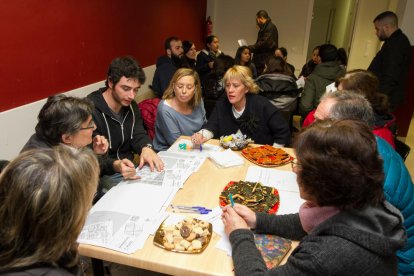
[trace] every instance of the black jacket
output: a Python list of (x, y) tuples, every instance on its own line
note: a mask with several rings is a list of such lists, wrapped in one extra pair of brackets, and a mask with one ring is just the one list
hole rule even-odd
[(127, 107), (122, 107), (125, 113), (124, 119), (121, 123), (114, 117), (102, 94), (107, 88), (102, 88), (88, 95), (87, 98), (94, 102), (95, 108), (93, 115), (93, 119), (97, 127), (94, 133), (105, 136), (108, 140), (109, 144), (109, 148), (108, 152), (109, 156), (108, 166), (112, 167), (112, 163), (117, 159), (121, 159), (126, 158), (132, 161), (134, 157), (134, 153), (140, 154), (143, 147), (144, 147), (148, 144), (152, 144), (152, 142), (144, 128), (142, 118), (136, 102), (134, 101)]
[(244, 134), (253, 139), (255, 143), (273, 145), (273, 143), (284, 145), (289, 145), (291, 137), (288, 124), (275, 107), (265, 98), (261, 96), (248, 93), (246, 96), (246, 104), (245, 109), (240, 118), (236, 119), (233, 114), (231, 104), (226, 97), (221, 98), (217, 103), (208, 121), (203, 128), (204, 128), (214, 133), (214, 138), (220, 138), (220, 136), (236, 133), (239, 129)]
[(411, 61), (411, 45), (406, 35), (399, 29), (398, 29), (385, 41), (381, 49), (374, 58), (368, 68), (368, 70), (374, 73), (378, 77), (380, 84), (380, 91), (388, 96), (391, 110), (393, 110), (404, 101), (408, 73)]
[(156, 64), (156, 68), (153, 79), (152, 86), (151, 88), (153, 89), (157, 96), (161, 98), (166, 88), (168, 87), (169, 83), (173, 76), (175, 72), (178, 68), (172, 59), (167, 56), (163, 56), (159, 57)]

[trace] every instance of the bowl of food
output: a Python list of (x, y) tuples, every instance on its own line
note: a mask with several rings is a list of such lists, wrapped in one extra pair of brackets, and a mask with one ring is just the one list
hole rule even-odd
[(247, 136), (240, 133), (235, 133), (237, 134), (232, 134), (225, 136), (221, 136), (220, 139), (220, 144), (223, 148), (227, 149), (229, 148), (233, 150), (241, 150), (247, 147), (248, 145), (249, 144), (254, 142), (249, 138), (247, 138)]

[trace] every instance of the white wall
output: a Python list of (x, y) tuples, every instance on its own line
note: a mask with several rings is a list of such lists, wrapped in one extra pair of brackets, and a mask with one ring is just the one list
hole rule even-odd
[[(29, 138), (34, 133), (34, 129), (37, 123), (37, 116), (41, 108), (47, 100), (43, 99), (41, 100), (0, 113), (0, 125), (2, 129), (0, 133), (0, 159), (4, 159), (9, 160), (17, 156), (17, 155)], [(65, 94), (78, 97), (85, 97), (90, 93), (104, 86), (104, 80), (96, 83), (67, 92)], [(138, 99), (143, 94), (148, 94), (149, 90), (148, 86), (152, 81), (153, 76), (155, 69), (155, 65), (144, 68), (146, 74), (147, 80), (144, 85), (143, 84), (137, 96)]]
[(234, 56), (238, 47), (237, 40), (243, 38), (250, 44), (256, 43), (258, 29), (255, 24), (256, 12), (262, 9), (266, 10), (274, 23), (278, 29), (279, 35), (279, 46), (285, 47), (288, 51), (288, 61), (295, 66), (298, 71), (306, 61), (307, 48), (309, 37), (311, 18), (312, 14), (313, 0), (292, 0), (288, 1), (280, 0), (262, 0), (258, 1), (250, 0), (207, 0), (207, 16), (211, 16), (213, 23), (213, 33), (219, 37), (220, 43), (220, 49), (225, 53)]

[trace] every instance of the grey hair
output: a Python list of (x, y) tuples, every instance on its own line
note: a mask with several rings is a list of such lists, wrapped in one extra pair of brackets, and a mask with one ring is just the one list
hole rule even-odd
[(340, 120), (345, 120), (345, 119), (362, 121), (366, 123), (372, 127), (374, 124), (374, 113), (371, 105), (367, 99), (362, 95), (350, 90), (341, 90), (343, 91), (338, 91), (326, 93), (321, 97), (321, 101), (328, 99), (331, 99), (335, 101), (335, 104), (331, 107), (329, 119)]

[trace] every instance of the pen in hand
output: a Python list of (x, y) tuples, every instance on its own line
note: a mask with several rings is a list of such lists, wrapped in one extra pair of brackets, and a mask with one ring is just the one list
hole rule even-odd
[(231, 207), (234, 207), (234, 203), (233, 196), (230, 192), (229, 194), (229, 200), (230, 198)]

